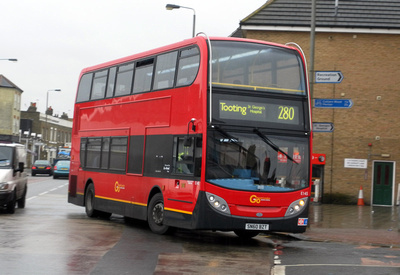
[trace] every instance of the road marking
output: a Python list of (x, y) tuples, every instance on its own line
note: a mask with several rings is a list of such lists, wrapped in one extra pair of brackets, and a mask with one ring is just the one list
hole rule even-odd
[(271, 274), (276, 275), (285, 275), (286, 273), (285, 266), (281, 265), (276, 265), (278, 266), (274, 266), (272, 270)]
[(33, 196), (26, 199), (27, 200), (31, 200), (43, 195), (45, 195), (51, 192), (53, 192), (57, 190), (66, 187), (64, 186), (68, 186), (68, 181), (67, 183), (60, 185), (57, 187), (51, 189), (47, 191), (41, 193), (36, 196)]

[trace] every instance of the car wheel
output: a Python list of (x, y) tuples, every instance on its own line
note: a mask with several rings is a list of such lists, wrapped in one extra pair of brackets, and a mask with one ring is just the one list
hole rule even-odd
[(36, 176), (36, 174), (35, 173), (31, 173), (32, 176)]
[(158, 193), (151, 198), (148, 208), (148, 223), (150, 228), (154, 233), (162, 235), (162, 234), (166, 234), (170, 232), (170, 227), (164, 224), (164, 208), (163, 197), (161, 193)]
[(13, 194), (13, 198), (7, 203), (7, 207), (6, 208), (7, 212), (11, 214), (15, 213), (16, 201), (16, 193), (14, 190)]
[(53, 179), (57, 179), (58, 177), (59, 176), (53, 175)]
[(17, 201), (18, 205), (18, 208), (25, 208), (26, 200), (27, 188), (26, 186), (22, 197)]

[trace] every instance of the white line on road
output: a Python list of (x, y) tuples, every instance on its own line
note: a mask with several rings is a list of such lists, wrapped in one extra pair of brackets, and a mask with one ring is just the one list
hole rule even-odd
[(49, 193), (65, 187), (66, 186), (68, 186), (68, 181), (67, 183), (60, 185), (57, 187), (51, 189), (47, 191), (43, 192), (36, 196), (34, 196), (27, 198), (27, 200), (31, 200), (43, 195), (45, 195)]

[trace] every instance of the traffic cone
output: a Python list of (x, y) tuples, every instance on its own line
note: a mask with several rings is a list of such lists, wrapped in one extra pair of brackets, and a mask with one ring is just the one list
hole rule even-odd
[(363, 189), (361, 185), (360, 188), (358, 197), (358, 201), (357, 205), (360, 206), (364, 206), (365, 204), (364, 205), (363, 193)]

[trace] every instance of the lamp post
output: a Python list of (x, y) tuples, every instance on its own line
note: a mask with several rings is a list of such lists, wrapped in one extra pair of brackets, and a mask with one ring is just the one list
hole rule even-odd
[(57, 92), (61, 92), (61, 89), (52, 89), (47, 91), (46, 104), (45, 116), (46, 120), (46, 131), (45, 140), (48, 141), (48, 129), (49, 131), (48, 126), (47, 118), (48, 114), (47, 116), (48, 108), (48, 102), (49, 92), (53, 91)]
[(173, 4), (167, 4), (166, 7), (167, 10), (179, 9), (180, 8), (188, 9), (192, 10), (194, 14), (193, 15), (193, 24), (192, 37), (195, 37), (195, 25), (196, 17), (195, 10), (193, 8), (182, 6), (177, 5)]

